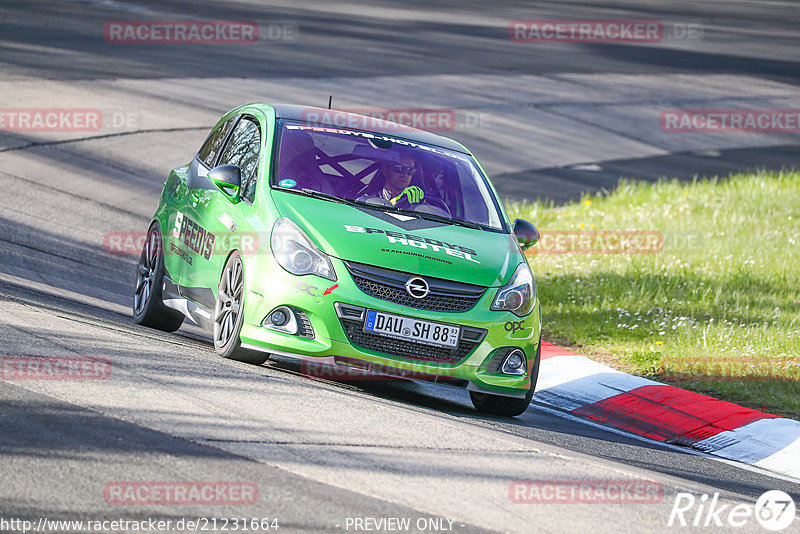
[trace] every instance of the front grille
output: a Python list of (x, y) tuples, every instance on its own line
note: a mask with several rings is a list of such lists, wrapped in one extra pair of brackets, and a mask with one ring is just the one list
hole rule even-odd
[(451, 364), (457, 363), (465, 359), (483, 339), (485, 332), (477, 329), (470, 329), (469, 336), (462, 335), (456, 348), (452, 349), (430, 346), (407, 341), (392, 339), (363, 331), (363, 323), (349, 320), (341, 320), (344, 331), (352, 344), (365, 349), (411, 360)]
[(364, 292), (373, 297), (416, 309), (445, 312), (463, 312), (472, 309), (486, 291), (485, 287), (435, 278), (424, 277), (428, 284), (430, 290), (428, 295), (421, 299), (414, 298), (405, 290), (405, 285), (409, 278), (417, 275), (351, 262), (344, 262), (358, 287)]

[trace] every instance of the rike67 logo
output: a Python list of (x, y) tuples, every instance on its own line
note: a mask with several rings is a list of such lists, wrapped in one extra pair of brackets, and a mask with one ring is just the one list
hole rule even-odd
[(719, 493), (715, 493), (711, 498), (708, 494), (703, 494), (699, 498), (690, 493), (677, 493), (675, 500), (667, 525), (672, 526), (700, 528), (709, 527), (729, 527), (740, 528), (750, 524), (754, 518), (764, 528), (770, 531), (782, 531), (788, 528), (795, 520), (796, 510), (795, 504), (791, 496), (781, 490), (771, 490), (762, 494), (754, 505), (743, 503), (733, 505), (729, 503), (724, 504), (720, 502)]

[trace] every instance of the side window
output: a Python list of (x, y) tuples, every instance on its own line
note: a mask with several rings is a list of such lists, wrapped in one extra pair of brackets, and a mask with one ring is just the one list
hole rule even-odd
[(211, 133), (203, 145), (198, 155), (199, 159), (208, 167), (212, 167), (222, 145), (235, 120), (236, 116), (227, 121)]
[(234, 129), (218, 163), (238, 165), (241, 169), (242, 182), (241, 191), (241, 196), (251, 202), (254, 198), (260, 145), (260, 130), (258, 125), (252, 118), (242, 118)]

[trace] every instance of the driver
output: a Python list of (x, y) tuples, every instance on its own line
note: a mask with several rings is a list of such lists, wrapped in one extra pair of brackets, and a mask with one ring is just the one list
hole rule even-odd
[(424, 191), (419, 187), (410, 185), (412, 179), (417, 172), (415, 161), (411, 154), (405, 151), (400, 153), (397, 163), (384, 163), (381, 168), (381, 173), (385, 179), (383, 187), (379, 194), (381, 198), (395, 204), (399, 201), (404, 199), (410, 204), (416, 204), (422, 202), (424, 195)]

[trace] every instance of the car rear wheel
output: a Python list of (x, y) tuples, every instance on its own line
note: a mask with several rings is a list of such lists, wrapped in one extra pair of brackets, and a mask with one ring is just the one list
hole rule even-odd
[(504, 416), (516, 416), (520, 415), (526, 411), (532, 400), (539, 372), (540, 361), (541, 337), (535, 358), (534, 366), (531, 373), (531, 381), (530, 388), (524, 398), (515, 398), (470, 391), (471, 400), (476, 410), (482, 413)]
[(162, 302), (162, 288), (164, 272), (163, 245), (159, 224), (155, 223), (149, 229), (137, 266), (136, 286), (134, 291), (133, 312), (134, 323), (168, 332), (173, 332), (179, 329), (184, 320), (184, 315), (180, 312), (167, 307)]
[(268, 358), (268, 354), (243, 348), (241, 345), (240, 334), (243, 322), (244, 312), (244, 271), (240, 253), (236, 250), (231, 255), (226, 263), (219, 283), (215, 308), (214, 312), (213, 335), (215, 350), (220, 356), (255, 365), (262, 365)]

